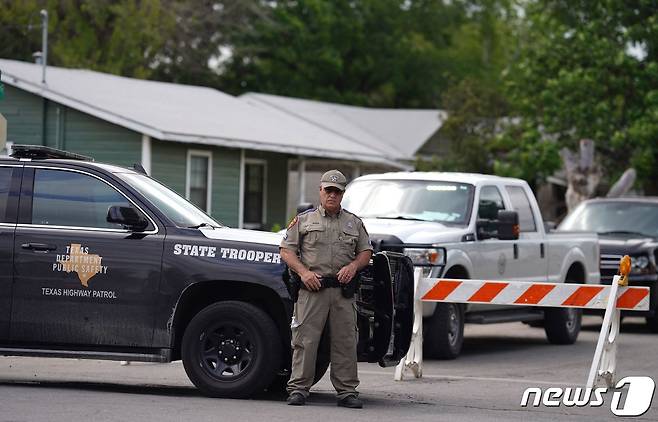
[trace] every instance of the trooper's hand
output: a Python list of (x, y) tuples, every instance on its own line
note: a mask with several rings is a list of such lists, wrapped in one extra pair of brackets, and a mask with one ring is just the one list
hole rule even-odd
[(301, 275), (301, 279), (304, 284), (308, 290), (313, 291), (317, 291), (321, 289), (321, 284), (319, 278), (321, 276), (311, 271), (308, 271)]
[(341, 268), (338, 272), (337, 277), (338, 281), (342, 284), (346, 284), (350, 282), (354, 277), (356, 273), (356, 266), (352, 263), (351, 263)]

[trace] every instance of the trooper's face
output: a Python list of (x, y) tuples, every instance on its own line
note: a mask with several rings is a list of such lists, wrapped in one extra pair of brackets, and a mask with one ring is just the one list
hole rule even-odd
[(339, 210), (343, 195), (343, 191), (335, 187), (328, 187), (322, 188), (321, 186), (320, 191), (320, 202), (325, 209), (330, 213), (334, 214)]

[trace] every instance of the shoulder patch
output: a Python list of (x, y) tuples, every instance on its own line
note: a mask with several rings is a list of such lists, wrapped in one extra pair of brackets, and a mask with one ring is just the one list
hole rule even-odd
[(298, 216), (295, 216), (290, 222), (287, 227), (287, 230), (290, 230), (296, 223), (297, 225), (298, 220)]

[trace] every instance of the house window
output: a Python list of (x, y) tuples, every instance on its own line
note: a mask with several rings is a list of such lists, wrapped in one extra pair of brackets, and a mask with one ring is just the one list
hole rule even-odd
[(265, 221), (265, 203), (266, 165), (265, 161), (245, 160), (245, 174), (244, 193), (243, 224), (245, 228), (262, 229)]
[(187, 199), (202, 210), (209, 214), (211, 211), (211, 184), (212, 162), (212, 156), (210, 152), (206, 151), (188, 151), (187, 168), (187, 190), (186, 195)]

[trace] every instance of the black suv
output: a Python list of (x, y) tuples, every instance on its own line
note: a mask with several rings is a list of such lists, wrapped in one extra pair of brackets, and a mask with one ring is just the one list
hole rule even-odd
[(629, 197), (627, 198), (603, 198), (584, 201), (560, 224), (558, 230), (579, 230), (594, 231), (598, 233), (600, 246), (600, 262), (601, 284), (611, 284), (614, 275), (617, 274), (620, 260), (624, 255), (629, 255), (633, 261), (629, 281), (630, 285), (651, 287), (650, 310), (645, 312), (629, 311), (622, 314), (645, 316), (649, 327), (654, 332), (658, 332), (658, 274), (657, 270), (658, 252), (658, 197)]
[[(206, 396), (245, 397), (273, 385), (281, 386), (290, 372), (290, 322), (293, 303), (286, 283), (288, 272), (278, 253), (279, 234), (227, 228), (166, 187), (146, 175), (143, 171), (96, 163), (85, 157), (44, 147), (14, 146), (14, 156), (0, 158), (0, 343), (0, 355), (63, 357), (162, 362), (182, 359), (189, 378)], [(361, 272), (361, 285), (357, 293), (359, 336), (359, 360), (389, 365), (396, 363), (409, 348), (413, 316), (413, 270), (409, 259), (398, 253), (375, 254), (370, 266)], [(329, 352), (323, 345), (319, 353), (317, 379), (327, 370)]]

